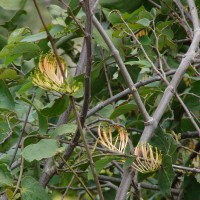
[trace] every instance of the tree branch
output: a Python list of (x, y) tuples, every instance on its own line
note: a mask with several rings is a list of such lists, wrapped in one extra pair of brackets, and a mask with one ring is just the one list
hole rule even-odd
[[(196, 55), (196, 52), (198, 48), (200, 39), (200, 33), (199, 24), (197, 23), (198, 19), (198, 16), (195, 8), (196, 8), (193, 0), (191, 0), (189, 4), (188, 2), (190, 8), (193, 21), (194, 32), (194, 36), (193, 37), (192, 42), (187, 52), (181, 62), (178, 68), (169, 85), (166, 89), (162, 98), (153, 115), (153, 123), (152, 123), (148, 126), (146, 126), (140, 139), (140, 142), (148, 142), (154, 134), (155, 129), (157, 128), (158, 124), (175, 92), (185, 72)], [(128, 177), (132, 175), (126, 172), (123, 177), (122, 179), (122, 183), (120, 184), (120, 188), (117, 193), (116, 200), (120, 200), (124, 199), (127, 192), (131, 183), (131, 181), (129, 181), (130, 184), (123, 185), (123, 181), (127, 180), (126, 179), (130, 180), (130, 177)]]
[(94, 25), (97, 29), (106, 43), (114, 57), (119, 67), (125, 81), (134, 97), (136, 104), (137, 104), (142, 116), (143, 116), (144, 120), (146, 124), (150, 123), (152, 119), (149, 115), (147, 111), (136, 88), (134, 83), (131, 78), (119, 54), (119, 52), (115, 47), (111, 40), (103, 28), (94, 15), (93, 14), (92, 19)]

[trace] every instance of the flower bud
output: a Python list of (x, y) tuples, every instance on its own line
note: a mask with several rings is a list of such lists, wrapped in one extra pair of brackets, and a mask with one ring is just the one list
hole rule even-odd
[[(32, 75), (33, 80), (32, 80), (34, 85), (38, 86), (43, 89), (48, 90), (52, 90), (63, 93), (68, 92), (69, 88), (70, 88), (68, 84), (67, 85), (63, 77), (55, 56), (53, 53), (47, 53), (49, 54), (42, 55), (40, 56), (39, 61), (39, 66), (34, 72), (33, 77)], [(61, 57), (59, 57), (62, 67), (62, 68), (65, 73), (65, 77), (67, 78), (67, 68), (65, 64), (64, 59)]]

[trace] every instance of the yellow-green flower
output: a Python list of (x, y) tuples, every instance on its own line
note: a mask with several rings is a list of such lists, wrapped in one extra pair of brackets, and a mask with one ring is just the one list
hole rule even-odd
[[(114, 124), (111, 128), (110, 124), (107, 123), (103, 125), (99, 124), (98, 130), (99, 140), (100, 138), (99, 142), (104, 146), (110, 150), (115, 151), (115, 152), (124, 154), (125, 153), (125, 149), (128, 141), (128, 135), (127, 131), (120, 127), (121, 126), (115, 125)], [(114, 128), (113, 132), (116, 131), (117, 131), (117, 135), (113, 137), (112, 128), (112, 127)]]
[(162, 161), (162, 156), (161, 152), (158, 151), (157, 148), (152, 146), (148, 143), (144, 143), (146, 142), (138, 144), (136, 148), (135, 149), (134, 154), (136, 157), (135, 161), (133, 162), (132, 167), (142, 173), (146, 173), (153, 172), (159, 169), (161, 165)]
[[(52, 90), (63, 93), (68, 92), (66, 93), (71, 93), (76, 92), (79, 88), (79, 86), (74, 84), (70, 84), (66, 81), (65, 81), (63, 77), (60, 69), (55, 56), (53, 53), (47, 53), (49, 54), (42, 55), (40, 56), (39, 61), (39, 67), (35, 69), (34, 73), (32, 77), (33, 79), (32, 81), (34, 85), (38, 86), (43, 89), (48, 90)], [(66, 79), (67, 77), (67, 68), (63, 58), (61, 56), (59, 57), (62, 67), (62, 68), (65, 74)]]

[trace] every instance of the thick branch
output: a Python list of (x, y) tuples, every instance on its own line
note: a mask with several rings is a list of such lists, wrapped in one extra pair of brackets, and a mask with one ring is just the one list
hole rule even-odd
[[(199, 24), (197, 23), (198, 19), (198, 15), (197, 14), (195, 5), (193, 0), (189, 1), (189, 6), (190, 8), (193, 21), (194, 32), (194, 36), (192, 40), (192, 42), (187, 52), (181, 62), (172, 80), (169, 85), (166, 89), (162, 98), (156, 110), (153, 115), (153, 123), (152, 123), (148, 126), (146, 126), (140, 139), (140, 142), (148, 142), (154, 134), (155, 129), (157, 128), (158, 124), (162, 117), (166, 109), (176, 90), (184, 74), (192, 61), (196, 55), (196, 52), (199, 45), (200, 39), (200, 33)], [(116, 200), (123, 200), (128, 190), (130, 185), (126, 185), (120, 184), (120, 188), (117, 193)], [(125, 173), (123, 177), (122, 182), (123, 184), (123, 180), (130, 179), (131, 174), (127, 173)]]
[(111, 40), (103, 28), (94, 15), (93, 14), (92, 20), (94, 25), (97, 29), (108, 46), (114, 57), (119, 67), (125, 81), (132, 93), (135, 99), (136, 104), (137, 104), (142, 116), (143, 116), (144, 120), (146, 123), (151, 121), (151, 118), (146, 110), (146, 109), (136, 88), (134, 83), (131, 78), (119, 54), (119, 52), (115, 47)]

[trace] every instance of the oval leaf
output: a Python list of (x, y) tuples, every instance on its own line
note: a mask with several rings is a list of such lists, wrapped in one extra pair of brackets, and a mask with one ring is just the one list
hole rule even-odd
[[(105, 166), (113, 160), (116, 159), (112, 156), (110, 157), (103, 158), (95, 162), (95, 166), (94, 166), (96, 170), (97, 176)], [(88, 173), (88, 178), (89, 180), (93, 180), (93, 177), (91, 168), (89, 166)]]
[(15, 106), (13, 98), (7, 86), (2, 79), (1, 81), (0, 79), (0, 108), (7, 109), (9, 110), (14, 109), (14, 105)]
[(67, 109), (69, 103), (69, 99), (68, 96), (64, 96), (60, 98), (55, 100), (51, 103), (47, 105), (44, 109), (41, 110), (41, 114), (45, 116), (51, 117), (60, 115), (61, 114)]
[(64, 124), (59, 126), (55, 129), (53, 133), (55, 136), (60, 135), (66, 134), (73, 133), (76, 131), (77, 127), (77, 125), (75, 124), (69, 123), (71, 124)]
[(21, 182), (22, 190), (21, 188), (22, 200), (51, 200), (51, 198), (49, 196), (42, 187), (34, 178), (27, 176), (23, 178)]
[(149, 27), (150, 23), (150, 20), (146, 18), (144, 18), (139, 20), (138, 19), (137, 23), (143, 25), (145, 27)]
[(4, 69), (0, 70), (0, 79), (4, 79), (2, 80), (9, 79), (17, 79), (18, 76), (16, 71), (13, 69)]
[(168, 196), (169, 196), (171, 192), (171, 188), (172, 182), (174, 178), (175, 175), (172, 167), (172, 160), (171, 156), (167, 155), (164, 155), (163, 157), (162, 166), (160, 170), (159, 169), (159, 173), (158, 184), (162, 194), (167, 197)]
[(40, 50), (39, 46), (33, 43), (22, 42), (16, 43), (18, 44), (12, 43), (7, 45), (1, 50), (0, 54), (0, 58), (6, 58), (6, 60), (5, 64), (7, 65), (9, 64), (17, 58), (23, 55), (24, 59), (26, 59), (28, 60), (37, 56), (40, 54)]
[(0, 6), (5, 9), (8, 10), (16, 10), (20, 9), (21, 5), (20, 5), (22, 2), (22, 0), (1, 0), (0, 2)]
[(8, 166), (5, 164), (0, 164), (0, 186), (12, 186), (13, 178), (9, 169), (8, 170)]
[(118, 106), (110, 116), (111, 119), (113, 119), (121, 115), (129, 112), (132, 111), (137, 107), (135, 103), (128, 103), (130, 104), (125, 104)]
[(42, 160), (42, 159), (51, 157), (55, 155), (58, 151), (59, 147), (57, 141), (53, 139), (43, 139), (38, 142), (39, 143), (29, 145), (26, 147), (24, 149), (22, 153), (23, 156), (27, 161), (32, 162), (34, 160)]

